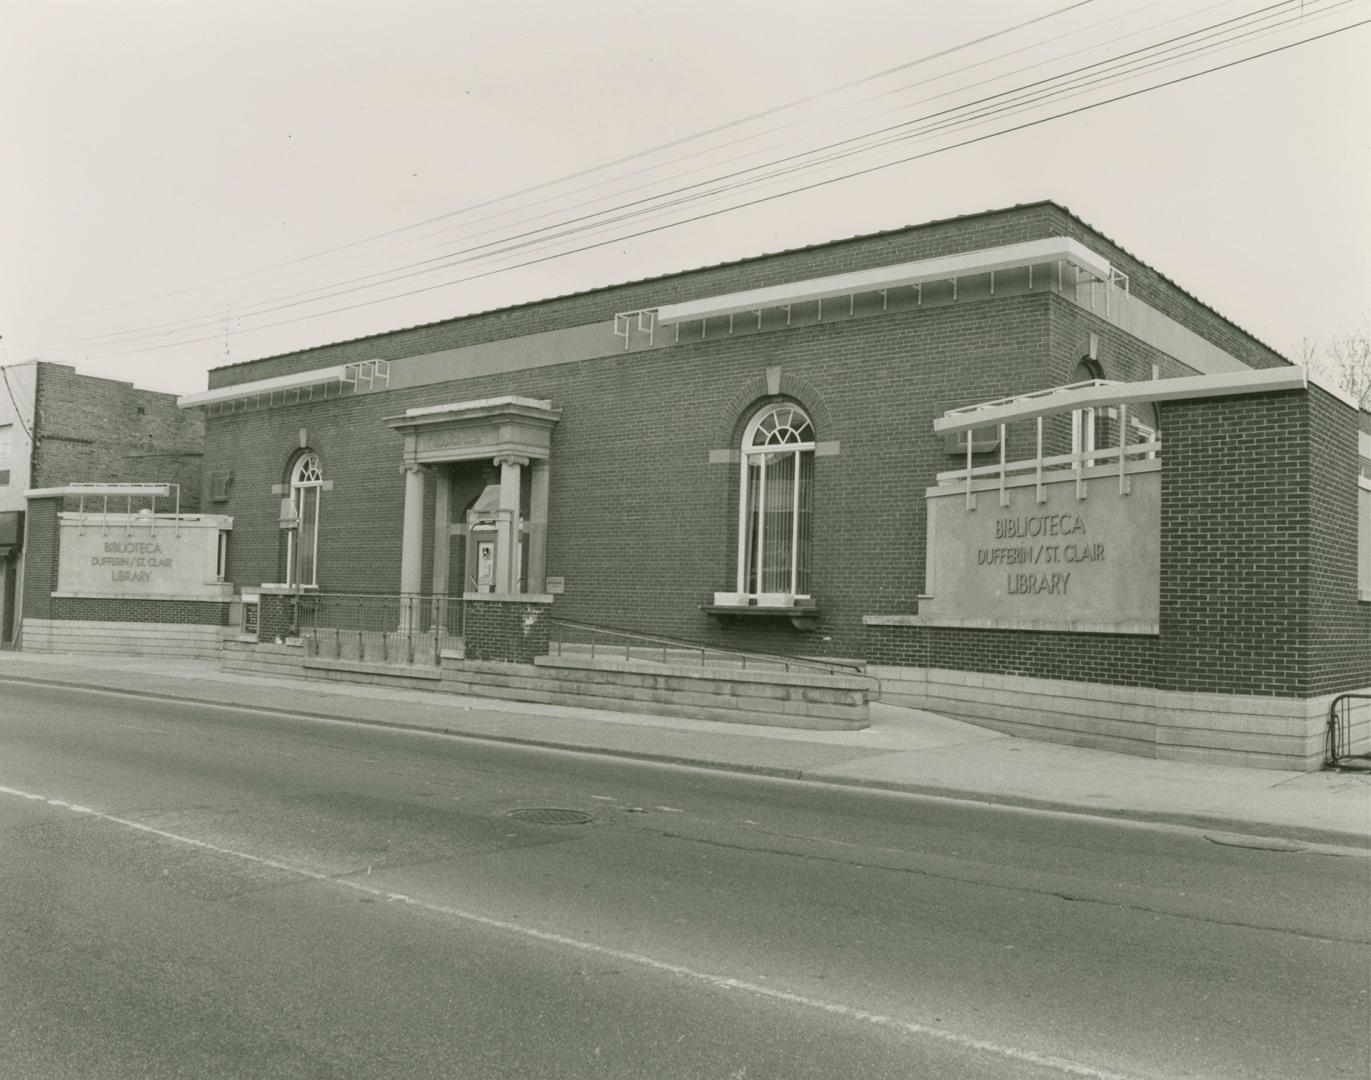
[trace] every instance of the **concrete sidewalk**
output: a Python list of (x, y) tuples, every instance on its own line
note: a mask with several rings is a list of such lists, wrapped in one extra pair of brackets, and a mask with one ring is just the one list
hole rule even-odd
[[(812, 731), (672, 718), (359, 685), (225, 673), (209, 662), (164, 660), (144, 657), (51, 655), (0, 651), (0, 680), (15, 679), (397, 727), (710, 768), (1141, 821), (1194, 826), (1216, 831), (1219, 842), (1254, 837), (1371, 848), (1371, 775), (1285, 772), (1162, 761), (1021, 739), (922, 711), (873, 704), (871, 728), (850, 732)], [(0, 682), (0, 724), (3, 720), (4, 686)]]

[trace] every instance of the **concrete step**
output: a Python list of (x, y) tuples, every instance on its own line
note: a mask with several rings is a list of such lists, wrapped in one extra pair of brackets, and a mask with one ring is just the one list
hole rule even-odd
[(534, 665), (509, 665), (490, 662), (446, 662), (443, 678), (464, 692), (527, 700), (646, 712), (655, 714), (818, 729), (854, 729), (868, 726), (868, 703), (865, 681), (842, 679), (850, 685), (827, 687), (815, 685), (814, 675), (808, 672), (793, 681), (777, 683), (786, 673), (748, 673), (745, 677), (695, 668), (686, 673), (607, 669), (585, 663), (559, 663), (556, 658), (538, 658)]
[(722, 721), (824, 730), (853, 730), (868, 726), (869, 679), (844, 675), (828, 676), (821, 672), (749, 671), (667, 665), (649, 671), (637, 665), (577, 658), (539, 658), (535, 665), (443, 658), (442, 665), (396, 665), (309, 655), (304, 648), (224, 639), (221, 662), (226, 670), (271, 675), (293, 675), (325, 680), (444, 691), (511, 700)]
[(521, 685), (505, 685), (488, 677), (463, 679), (461, 673), (445, 673), (444, 684), (454, 692), (504, 700), (563, 705), (610, 711), (646, 713), (652, 715), (745, 724), (779, 726), (813, 730), (858, 730), (869, 725), (866, 719), (811, 718), (789, 714), (744, 711), (715, 706), (682, 703), (676, 695), (664, 695), (662, 700), (633, 699), (583, 691), (573, 692), (557, 687), (555, 683), (541, 683), (537, 680), (523, 680)]

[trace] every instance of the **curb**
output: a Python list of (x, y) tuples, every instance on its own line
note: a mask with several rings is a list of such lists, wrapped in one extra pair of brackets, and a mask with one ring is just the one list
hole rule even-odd
[(1257, 838), (1269, 838), (1371, 851), (1371, 834), (1224, 817), (1212, 814), (1089, 807), (1063, 801), (927, 784), (810, 775), (810, 770), (727, 762), (688, 755), (587, 746), (565, 741), (477, 732), (397, 721), (211, 700), (194, 695), (137, 690), (94, 683), (66, 681), (0, 672), (0, 680), (65, 689), (81, 689), (145, 699), (190, 703), (206, 707), (411, 732), (533, 748), (546, 749), (787, 780), (946, 799), (985, 806), (1065, 814), (1111, 822), (1127, 822), (1168, 825)]
[(1063, 801), (937, 786), (933, 784), (878, 782), (838, 777), (812, 777), (802, 774), (796, 778), (806, 781), (979, 803), (989, 806), (1065, 814), (1108, 821), (1166, 825), (1259, 839), (1274, 839), (1371, 851), (1371, 834), (1308, 826), (1274, 823), (1206, 814), (1119, 808), (1087, 807)]

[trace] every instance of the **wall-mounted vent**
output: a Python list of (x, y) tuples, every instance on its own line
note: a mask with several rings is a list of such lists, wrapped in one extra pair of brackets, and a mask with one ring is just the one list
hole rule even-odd
[(233, 475), (231, 471), (225, 470), (212, 473), (209, 479), (209, 498), (211, 502), (220, 503), (228, 501)]

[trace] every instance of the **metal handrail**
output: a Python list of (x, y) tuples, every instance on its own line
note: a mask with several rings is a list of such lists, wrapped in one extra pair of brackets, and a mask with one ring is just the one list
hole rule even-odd
[(420, 593), (342, 593), (310, 591), (295, 596), (297, 630), (307, 640), (314, 655), (330, 653), (334, 659), (390, 663), (439, 665), (443, 651), (459, 646), (462, 637), (464, 608), (462, 598)]
[[(746, 669), (749, 660), (772, 666), (779, 664), (787, 671), (794, 667), (840, 674), (866, 676), (864, 663), (859, 661), (831, 660), (729, 648), (691, 640), (643, 633), (614, 627), (554, 618), (548, 618), (549, 628), (580, 631), (624, 640), (623, 653), (625, 661), (631, 658), (632, 641), (662, 648), (662, 663), (667, 663), (668, 650), (672, 649), (699, 654), (702, 666), (708, 655), (738, 658), (741, 668)], [(596, 644), (593, 638), (588, 642), (567, 642), (560, 638), (554, 638), (552, 644), (556, 645), (560, 656), (563, 644), (589, 644), (592, 659), (596, 654)]]
[(1326, 744), (1325, 767), (1335, 767), (1344, 759), (1356, 756), (1351, 753), (1351, 733), (1352, 721), (1350, 703), (1356, 700), (1371, 702), (1371, 694), (1361, 693), (1345, 693), (1337, 696), (1330, 702), (1326, 733)]

